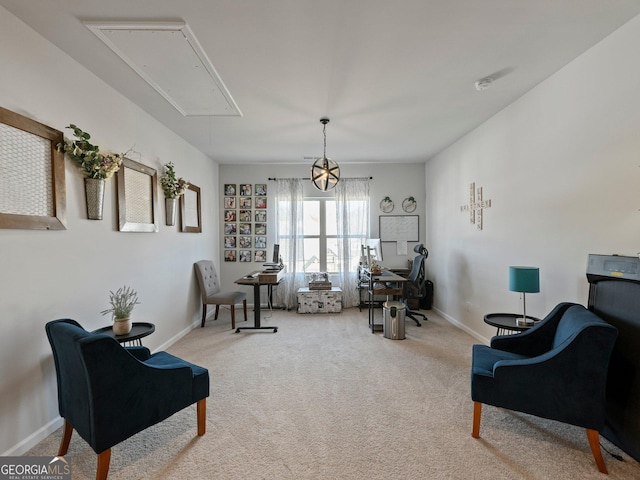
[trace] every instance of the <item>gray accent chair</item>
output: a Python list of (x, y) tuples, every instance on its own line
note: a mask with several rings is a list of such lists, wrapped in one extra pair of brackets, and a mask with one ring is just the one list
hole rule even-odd
[(222, 292), (216, 270), (212, 261), (208, 260), (202, 260), (195, 263), (194, 265), (200, 289), (203, 307), (202, 308), (202, 316), (201, 327), (204, 327), (206, 319), (207, 305), (216, 305), (214, 320), (217, 320), (220, 305), (229, 305), (231, 313), (232, 329), (235, 329), (235, 305), (242, 302), (244, 314), (244, 321), (247, 321), (247, 312), (246, 293), (238, 291)]

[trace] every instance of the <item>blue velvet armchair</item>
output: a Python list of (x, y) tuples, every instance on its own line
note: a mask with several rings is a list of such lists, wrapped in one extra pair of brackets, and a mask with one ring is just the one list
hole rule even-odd
[(605, 424), (605, 396), (608, 365), (617, 335), (617, 329), (580, 305), (569, 303), (560, 303), (539, 324), (521, 334), (492, 337), (491, 346), (474, 345), (472, 353), (471, 386), (471, 395), (474, 405), (472, 436), (479, 439), (482, 404), (487, 404), (562, 422), (585, 428), (593, 456), (600, 472), (608, 473), (600, 450), (599, 435)]
[(47, 322), (45, 329), (52, 348), (57, 377), (59, 412), (64, 421), (64, 431), (58, 455), (66, 455), (74, 428), (98, 455), (96, 479), (100, 480), (107, 479), (112, 447), (139, 432), (165, 419), (188, 406), (197, 403), (197, 431), (199, 436), (205, 435), (206, 399), (209, 395), (209, 371), (164, 352), (159, 352), (152, 355), (146, 347), (123, 347), (113, 337), (87, 332), (75, 321), (68, 318)]

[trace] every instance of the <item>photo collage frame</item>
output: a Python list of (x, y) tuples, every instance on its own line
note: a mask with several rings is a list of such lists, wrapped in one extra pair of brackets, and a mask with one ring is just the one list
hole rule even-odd
[(267, 184), (228, 183), (224, 185), (223, 199), (224, 215), (223, 240), (225, 262), (256, 262), (263, 263), (267, 261)]

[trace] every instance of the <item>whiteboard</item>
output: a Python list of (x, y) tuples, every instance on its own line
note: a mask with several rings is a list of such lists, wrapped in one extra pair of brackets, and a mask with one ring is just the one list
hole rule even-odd
[(388, 216), (379, 216), (379, 230), (381, 241), (385, 242), (402, 241), (416, 242), (419, 241), (419, 215), (390, 215)]

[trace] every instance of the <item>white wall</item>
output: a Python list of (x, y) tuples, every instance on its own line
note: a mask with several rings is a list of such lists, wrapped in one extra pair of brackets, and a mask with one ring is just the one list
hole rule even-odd
[[(411, 195), (419, 202), (412, 215), (419, 215), (421, 237), (419, 241), (424, 242), (424, 218), (425, 206), (422, 200), (425, 196), (424, 173), (424, 164), (341, 164), (338, 159), (342, 177), (373, 177), (370, 183), (371, 211), (370, 216), (372, 238), (378, 237), (379, 216), (383, 214), (379, 208), (379, 202), (388, 195), (394, 202), (395, 208), (389, 215), (406, 215), (401, 206), (402, 200)], [(309, 177), (311, 163), (305, 164), (301, 161), (300, 165), (220, 165), (219, 191), (223, 192), (224, 183), (267, 183), (268, 224), (267, 228), (268, 240), (267, 256), (270, 257), (275, 239), (275, 213), (272, 207), (276, 184), (267, 178), (282, 178)], [(219, 260), (222, 288), (229, 290), (246, 290), (249, 295), (248, 303), (253, 303), (250, 288), (236, 285), (232, 282), (253, 270), (262, 269), (261, 263), (223, 262), (223, 249), (221, 248)], [(396, 242), (383, 242), (384, 265), (390, 267), (406, 267), (407, 259), (411, 259), (416, 255), (412, 250), (415, 243), (408, 243), (408, 255), (396, 255)], [(305, 182), (305, 196), (312, 197), (333, 196), (333, 191), (321, 192), (315, 189), (310, 182)], [(219, 203), (220, 231), (223, 232), (224, 207), (221, 194)], [(220, 243), (222, 244), (222, 233), (220, 233)]]
[[(523, 308), (519, 294), (508, 291), (508, 265), (530, 265), (540, 267), (541, 293), (527, 295), (527, 313), (541, 318), (562, 300), (586, 304), (589, 292), (585, 272), (588, 253), (634, 255), (640, 251), (640, 94), (640, 65), (637, 61), (637, 46), (640, 42), (640, 17), (633, 20), (433, 159), (426, 165), (427, 243), (431, 246), (430, 275), (435, 284), (435, 307), (485, 340), (496, 332), (482, 322), (484, 314), (492, 312), (519, 312)], [(468, 191), (471, 181), (484, 188), (484, 198), (492, 201), (492, 207), (485, 210), (484, 230), (480, 231), (470, 224), (468, 213), (460, 213), (460, 206), (468, 203)], [(500, 81), (492, 89), (479, 93), (478, 101), (500, 88)]]
[(203, 234), (180, 233), (178, 227), (164, 226), (164, 200), (160, 190), (159, 233), (118, 233), (115, 177), (108, 181), (105, 199), (104, 220), (91, 222), (86, 217), (82, 175), (71, 161), (66, 160), (67, 231), (0, 230), (0, 447), (0, 455), (19, 454), (58, 425), (56, 382), (51, 352), (44, 330), (46, 321), (64, 317), (74, 318), (89, 330), (108, 325), (110, 320), (98, 313), (107, 307), (108, 292), (126, 284), (136, 288), (142, 303), (134, 311), (133, 320), (154, 322), (157, 331), (143, 342), (153, 350), (185, 333), (199, 319), (200, 303), (192, 263), (201, 258), (217, 258), (219, 254), (217, 164), (178, 137), (34, 32), (0, 6), (0, 105), (69, 134), (64, 127), (72, 122), (91, 133), (96, 144), (114, 151), (125, 151), (132, 147), (141, 155), (131, 157), (161, 172), (161, 164), (173, 161), (180, 176), (196, 180), (202, 191)]

